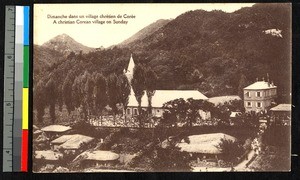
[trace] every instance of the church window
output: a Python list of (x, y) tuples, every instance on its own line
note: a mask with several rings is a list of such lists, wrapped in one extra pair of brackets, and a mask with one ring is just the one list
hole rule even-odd
[(134, 115), (138, 115), (138, 112), (136, 108), (132, 109), (134, 110), (134, 114), (133, 112)]
[(131, 114), (131, 111), (128, 107), (127, 112), (127, 114)]

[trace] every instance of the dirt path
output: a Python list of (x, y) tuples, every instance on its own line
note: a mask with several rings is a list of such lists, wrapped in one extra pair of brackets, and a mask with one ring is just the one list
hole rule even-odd
[(240, 171), (244, 171), (248, 169), (246, 166), (246, 164), (250, 161), (252, 161), (250, 160), (254, 157), (255, 153), (254, 150), (251, 150), (248, 154), (248, 159), (246, 159), (241, 162), (236, 166), (235, 167), (234, 166), (235, 170)]

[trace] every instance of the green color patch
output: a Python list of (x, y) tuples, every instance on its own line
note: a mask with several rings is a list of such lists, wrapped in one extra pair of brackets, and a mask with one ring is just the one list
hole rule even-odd
[(24, 53), (23, 62), (24, 60), (23, 65), (23, 86), (24, 88), (28, 88), (29, 86), (29, 46), (24, 46)]

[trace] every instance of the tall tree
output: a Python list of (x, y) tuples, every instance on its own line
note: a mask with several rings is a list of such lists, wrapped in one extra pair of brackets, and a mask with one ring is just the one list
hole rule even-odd
[(119, 96), (120, 98), (119, 91), (119, 84), (117, 75), (114, 73), (108, 77), (107, 87), (109, 100), (109, 105), (112, 109), (114, 118), (114, 125), (115, 123), (115, 118), (118, 108), (117, 110), (117, 105), (119, 102)]
[(122, 104), (124, 109), (125, 115), (124, 113), (125, 123), (126, 121), (126, 111), (129, 100), (129, 96), (131, 92), (131, 88), (130, 83), (128, 80), (128, 79), (125, 74), (122, 74), (118, 79), (119, 83), (117, 83), (121, 86), (119, 87), (120, 89), (120, 94), (119, 92), (120, 97), (120, 101)]
[[(141, 103), (142, 98), (145, 92), (144, 93), (145, 87), (145, 73), (143, 66), (142, 66), (139, 64), (135, 66), (133, 72), (133, 77), (131, 83), (134, 94), (138, 103), (138, 111), (139, 115), (141, 115), (142, 112)], [(142, 126), (142, 119), (140, 118), (141, 116), (138, 116), (139, 125)]]
[(82, 109), (83, 120), (87, 121), (88, 112), (88, 102), (93, 94), (94, 93), (88, 94), (88, 92), (92, 92), (93, 88), (92, 83), (87, 81), (91, 81), (91, 76), (86, 70), (84, 73), (75, 78), (75, 79), (72, 86), (72, 92), (73, 102), (76, 108), (77, 107), (81, 107)]
[(152, 108), (152, 97), (154, 96), (156, 87), (157, 80), (158, 78), (156, 74), (151, 68), (147, 68), (145, 74), (145, 84), (146, 92), (148, 100), (148, 116), (151, 116)]
[(86, 81), (84, 85), (85, 85), (84, 90), (84, 102), (86, 109), (88, 118), (91, 115), (94, 108), (94, 102), (93, 98), (94, 99), (93, 95), (95, 84), (93, 79), (91, 75), (89, 73), (87, 77), (86, 76)]
[(50, 78), (48, 82), (46, 84), (46, 90), (47, 98), (47, 102), (50, 107), (49, 113), (50, 111), (50, 116), (52, 124), (54, 124), (56, 119), (55, 108), (57, 97), (57, 90), (55, 86), (55, 84), (53, 80), (53, 79)]
[(108, 103), (107, 92), (107, 82), (105, 77), (101, 74), (97, 73), (95, 76), (95, 85), (94, 89), (95, 101), (95, 110), (97, 115), (100, 115), (100, 120), (102, 125), (102, 113), (104, 108), (107, 104)]
[(43, 123), (44, 110), (46, 106), (46, 99), (45, 82), (44, 80), (40, 80), (34, 88), (34, 97), (33, 95), (34, 101), (34, 105), (33, 103), (35, 110), (36, 108), (37, 114), (37, 120), (39, 123)]
[(249, 83), (246, 76), (243, 74), (242, 74), (240, 79), (239, 81), (238, 90), (238, 94), (242, 100), (243, 98), (244, 100), (244, 90), (243, 90), (248, 84), (249, 86)]
[(67, 76), (64, 81), (63, 83), (62, 90), (62, 95), (63, 101), (66, 106), (67, 110), (69, 114), (74, 110), (74, 105), (73, 100), (74, 100), (72, 96), (72, 88), (73, 82), (75, 78), (75, 75), (72, 70), (67, 74)]

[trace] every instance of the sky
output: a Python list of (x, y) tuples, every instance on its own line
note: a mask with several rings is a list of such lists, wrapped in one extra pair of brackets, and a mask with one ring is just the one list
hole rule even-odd
[[(233, 12), (243, 7), (249, 7), (253, 5), (253, 3), (230, 3), (232, 4), (218, 3), (206, 4), (202, 3), (186, 4), (34, 4), (34, 44), (42, 45), (44, 43), (58, 35), (63, 34), (67, 34), (77, 41), (86, 46), (97, 48), (103, 46), (104, 48), (120, 43), (130, 37), (143, 28), (152, 23), (160, 19), (174, 19), (181, 14), (188, 11), (200, 9), (208, 11), (217, 10), (221, 10), (228, 13)], [(121, 16), (121, 18), (96, 18), (100, 21), (105, 21), (105, 24), (92, 24), (93, 18), (69, 18), (69, 15), (90, 15), (88, 14), (97, 15), (110, 15)], [(66, 21), (70, 20), (75, 22), (75, 24), (59, 24), (59, 20)], [(114, 24), (112, 20), (127, 21), (127, 24)], [(77, 19), (86, 21), (90, 21), (90, 24), (77, 24)], [(63, 19), (53, 18), (49, 18), (49, 16), (59, 16), (64, 15), (68, 17)], [(135, 16), (135, 18), (124, 18), (124, 14), (131, 16)], [(107, 20), (111, 20), (111, 24), (106, 23)], [(54, 20), (56, 20), (56, 25), (54, 21)]]

